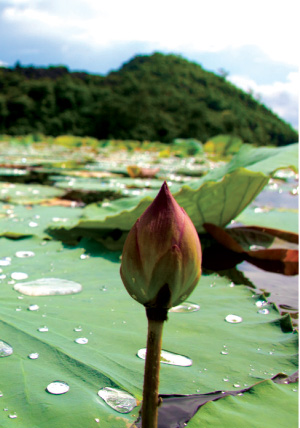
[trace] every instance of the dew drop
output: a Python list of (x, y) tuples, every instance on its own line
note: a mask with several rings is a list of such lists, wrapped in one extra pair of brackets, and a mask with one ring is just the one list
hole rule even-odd
[(260, 314), (264, 314), (263, 315), (269, 314), (269, 310), (266, 308), (265, 308), (258, 310), (259, 315)]
[(42, 326), (44, 327), (41, 327), (37, 330), (40, 332), (48, 332), (49, 330), (47, 326)]
[(1, 258), (0, 259), (0, 266), (7, 266), (11, 264), (11, 258), (9, 257), (3, 257)]
[(3, 397), (3, 394), (1, 390), (0, 393), (0, 397)]
[(100, 419), (99, 418), (95, 418), (95, 422), (98, 423), (100, 422)]
[(99, 289), (104, 292), (108, 290), (107, 289), (105, 286), (103, 286)]
[(236, 383), (232, 385), (234, 386), (232, 387), (239, 388), (240, 386), (240, 384)]
[(187, 302), (183, 302), (182, 304), (172, 307), (169, 311), (170, 312), (179, 313), (183, 313), (199, 311), (200, 307), (199, 305)]
[(88, 339), (86, 338), (77, 338), (76, 340), (75, 338), (75, 342), (78, 344), (82, 344), (83, 345), (88, 343)]
[(16, 419), (17, 417), (17, 415), (15, 411), (14, 413), (11, 413), (7, 416), (11, 419)]
[(79, 293), (82, 289), (81, 284), (71, 281), (65, 279), (53, 278), (43, 278), (24, 283), (19, 283), (14, 286), (15, 290), (23, 294), (31, 296), (42, 296), (59, 295), (74, 294)]
[(242, 317), (235, 315), (231, 314), (226, 316), (225, 321), (229, 322), (230, 323), (241, 323), (243, 321), (242, 318)]
[(67, 383), (60, 381), (54, 381), (48, 385), (46, 389), (49, 393), (57, 395), (62, 394), (63, 394), (69, 391), (69, 386)]
[(28, 278), (28, 274), (21, 272), (14, 272), (10, 275), (12, 279), (17, 280), (23, 280)]
[(225, 382), (228, 382), (230, 380), (227, 378), (223, 378), (224, 383)]
[(7, 343), (1, 340), (0, 341), (0, 357), (4, 357), (9, 356), (13, 353), (13, 348)]
[(1, 274), (0, 276), (0, 280), (7, 278), (6, 277), (6, 275), (5, 274)]
[(76, 327), (74, 329), (75, 332), (81, 332), (82, 331), (82, 327), (80, 326)]
[(82, 254), (80, 257), (81, 260), (84, 260), (89, 258), (90, 256), (87, 254)]
[[(186, 366), (191, 366), (193, 362), (190, 358), (177, 354), (162, 350), (161, 353), (160, 362), (166, 364), (179, 366), (188, 367)], [(142, 359), (146, 359), (146, 348), (143, 348), (138, 351), (137, 356)]]
[(220, 353), (223, 355), (228, 355), (228, 352), (226, 351), (221, 351)]
[(34, 257), (35, 255), (35, 253), (31, 251), (17, 251), (15, 254), (16, 257), (21, 258), (27, 258)]
[(130, 394), (124, 391), (114, 388), (106, 387), (98, 390), (98, 395), (112, 408), (120, 413), (128, 413), (132, 411), (137, 405), (136, 399)]
[(37, 304), (33, 304), (29, 306), (28, 309), (28, 310), (32, 311), (36, 311), (39, 310), (39, 306)]
[(32, 353), (28, 355), (28, 358), (31, 359), (38, 359), (39, 358), (39, 354), (37, 353)]

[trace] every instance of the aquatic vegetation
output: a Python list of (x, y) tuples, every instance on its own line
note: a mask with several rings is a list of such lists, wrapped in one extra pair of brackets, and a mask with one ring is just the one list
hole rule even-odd
[[(244, 148), (227, 163), (213, 163), (200, 153), (189, 158), (172, 157), (160, 158), (158, 152), (112, 151), (106, 156), (97, 147), (91, 158), (82, 146), (76, 149), (41, 143), (26, 146), (16, 143), (1, 146), (0, 158), (7, 171), (1, 175), (0, 201), (0, 379), (1, 423), (5, 428), (16, 422), (22, 428), (52, 421), (53, 427), (71, 426), (75, 428), (101, 426), (105, 428), (124, 428), (137, 423), (141, 406), (144, 368), (146, 322), (143, 307), (129, 297), (120, 278), (121, 252), (129, 231), (139, 217), (152, 202), (165, 179), (174, 198), (192, 219), (201, 238), (203, 253), (203, 270), (200, 285), (195, 287), (190, 298), (170, 309), (164, 335), (159, 394), (164, 398), (158, 417), (162, 421), (171, 416), (177, 424), (182, 415), (175, 412), (173, 405), (186, 411), (192, 399), (195, 404), (184, 420), (188, 427), (239, 425), (240, 418), (264, 426), (277, 426), (272, 418), (292, 427), (297, 424), (297, 384), (293, 375), (298, 365), (297, 306), (297, 275), (284, 275), (283, 259), (277, 258), (274, 271), (261, 269), (252, 263), (259, 251), (282, 250), (281, 254), (294, 255), (298, 244), (290, 241), (298, 230), (296, 146), (273, 149)], [(244, 255), (222, 245), (205, 231), (204, 222), (219, 227), (229, 236), (243, 249)], [(125, 167), (139, 163), (141, 167), (161, 167), (155, 178), (130, 178)], [(173, 359), (191, 363), (182, 366), (170, 363)], [(278, 236), (270, 235), (272, 230), (285, 229)], [(252, 258), (251, 263), (244, 258), (247, 251)], [(231, 264), (217, 267), (217, 261)], [(239, 412), (232, 413), (233, 401)], [(214, 258), (215, 271), (211, 265), (211, 254)], [(286, 265), (296, 264), (288, 257)], [(280, 263), (282, 273), (275, 273)], [(14, 173), (15, 168), (26, 173)]]

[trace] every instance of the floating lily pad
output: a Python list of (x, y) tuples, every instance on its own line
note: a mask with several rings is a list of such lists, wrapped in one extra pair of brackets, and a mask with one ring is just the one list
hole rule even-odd
[(37, 204), (49, 199), (56, 197), (62, 196), (65, 192), (63, 190), (48, 186), (34, 184), (34, 185), (19, 184), (9, 183), (0, 183), (0, 200), (6, 202), (17, 204)]

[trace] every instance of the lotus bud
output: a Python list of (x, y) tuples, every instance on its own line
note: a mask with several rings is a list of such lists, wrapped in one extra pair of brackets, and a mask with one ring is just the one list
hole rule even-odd
[(183, 302), (193, 290), (197, 284), (201, 274), (201, 246), (197, 232), (191, 220), (184, 210), (178, 204), (170, 192), (166, 182), (164, 182), (157, 196), (133, 226), (128, 235), (124, 245), (120, 272), (122, 280), (129, 294), (136, 300), (147, 308), (167, 310)]

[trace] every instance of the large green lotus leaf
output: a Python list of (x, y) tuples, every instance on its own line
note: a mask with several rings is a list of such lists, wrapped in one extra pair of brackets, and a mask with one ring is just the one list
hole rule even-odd
[[(184, 208), (192, 220), (199, 233), (203, 231), (203, 223), (210, 222), (220, 226), (224, 226), (240, 213), (257, 195), (269, 180), (265, 175), (248, 171), (244, 169), (239, 169), (225, 176), (221, 182), (207, 182), (197, 189), (193, 189), (187, 186), (183, 186), (178, 192), (174, 193), (176, 199), (180, 206)], [(99, 205), (92, 205), (87, 207), (84, 211), (83, 217), (75, 227), (79, 229), (119, 229), (129, 231), (137, 219), (149, 205), (158, 192), (149, 192), (149, 196), (143, 198), (139, 197), (122, 199)]]
[(50, 236), (44, 231), (52, 224), (56, 225), (70, 223), (76, 224), (82, 212), (82, 208), (78, 207), (49, 206), (43, 206), (35, 205), (27, 207), (26, 206), (0, 203), (0, 236), (15, 238), (34, 235), (45, 238)]
[(28, 184), (6, 183), (0, 183), (0, 200), (6, 202), (17, 204), (37, 204), (42, 202), (53, 198), (62, 196), (66, 191), (49, 186), (34, 184), (26, 185)]
[(298, 385), (293, 384), (278, 384), (274, 383), (270, 380), (266, 380), (254, 386), (246, 392), (240, 395), (234, 396), (227, 396), (217, 401), (211, 401), (204, 405), (187, 424), (188, 428), (204, 428), (209, 427), (222, 428), (226, 427), (235, 428), (239, 428), (242, 426), (251, 426), (251, 428), (269, 428), (298, 427), (298, 421), (297, 403), (298, 399)]
[(256, 148), (250, 145), (244, 144), (236, 155), (227, 163), (222, 166), (213, 169), (200, 179), (192, 182), (191, 187), (195, 188), (205, 181), (214, 180), (220, 180), (224, 175), (232, 172), (240, 168), (245, 168), (250, 171), (263, 173), (269, 176), (270, 175), (279, 169), (286, 168), (290, 168), (296, 171), (298, 170), (298, 144), (299, 143), (277, 148), (263, 147)]
[(283, 147), (272, 148), (268, 147), (263, 147), (255, 148), (252, 146), (244, 144), (239, 151), (226, 166), (226, 169), (230, 171), (242, 166), (252, 171), (258, 172), (262, 172), (269, 175), (279, 169), (286, 168), (291, 168), (296, 171), (298, 170), (298, 143), (294, 143)]
[[(21, 428), (31, 427), (48, 428), (50, 422), (52, 427), (79, 428), (96, 426), (96, 418), (100, 419), (101, 426), (105, 428), (129, 426), (137, 418), (138, 408), (125, 416), (111, 409), (97, 394), (99, 389), (107, 386), (119, 388), (133, 394), (139, 401), (142, 396), (144, 361), (135, 356), (138, 350), (145, 347), (147, 326), (144, 308), (127, 295), (119, 275), (120, 253), (106, 250), (94, 242), (83, 240), (78, 247), (67, 247), (56, 241), (43, 242), (36, 238), (13, 240), (1, 238), (0, 249), (0, 258), (11, 257), (11, 265), (1, 266), (1, 328), (0, 339), (10, 344), (15, 349), (11, 356), (0, 358), (0, 383), (2, 408), (9, 408), (8, 413), (2, 413), (2, 427), (10, 427), (12, 422), (8, 416), (9, 412), (16, 412), (18, 416), (14, 423)], [(268, 305), (269, 314), (260, 314), (256, 301), (260, 298), (244, 286), (233, 286), (230, 280), (214, 275), (204, 275), (188, 301), (200, 305), (200, 311), (185, 313), (170, 313), (164, 328), (163, 349), (191, 358), (194, 362), (190, 368), (161, 364), (160, 394), (191, 394), (236, 389), (235, 385), (250, 386), (261, 380), (268, 379), (277, 373), (284, 372), (289, 375), (295, 372), (298, 363), (297, 352), (297, 333), (293, 331), (289, 315), (281, 318), (275, 306)], [(79, 282), (83, 288), (81, 293), (72, 295), (35, 297), (24, 296), (13, 289), (13, 272), (27, 273), (27, 281), (49, 277)], [(55, 396), (44, 391), (48, 384), (55, 380), (67, 382), (71, 390), (63, 395)], [(243, 320), (239, 324), (225, 322), (225, 317), (230, 314), (239, 315)], [(35, 253), (34, 257), (20, 258), (16, 256), (16, 251), (31, 251)], [(73, 341), (79, 337), (88, 338), (88, 343), (82, 346)], [(259, 412), (265, 401), (262, 395), (260, 405), (253, 417), (259, 420)], [(28, 355), (33, 352), (39, 352), (38, 360), (29, 360)], [(40, 306), (38, 311), (27, 310), (32, 303)], [(37, 329), (46, 325), (50, 331), (42, 333)], [(282, 407), (274, 406), (274, 413), (283, 412)], [(80, 324), (82, 331), (74, 331)]]

